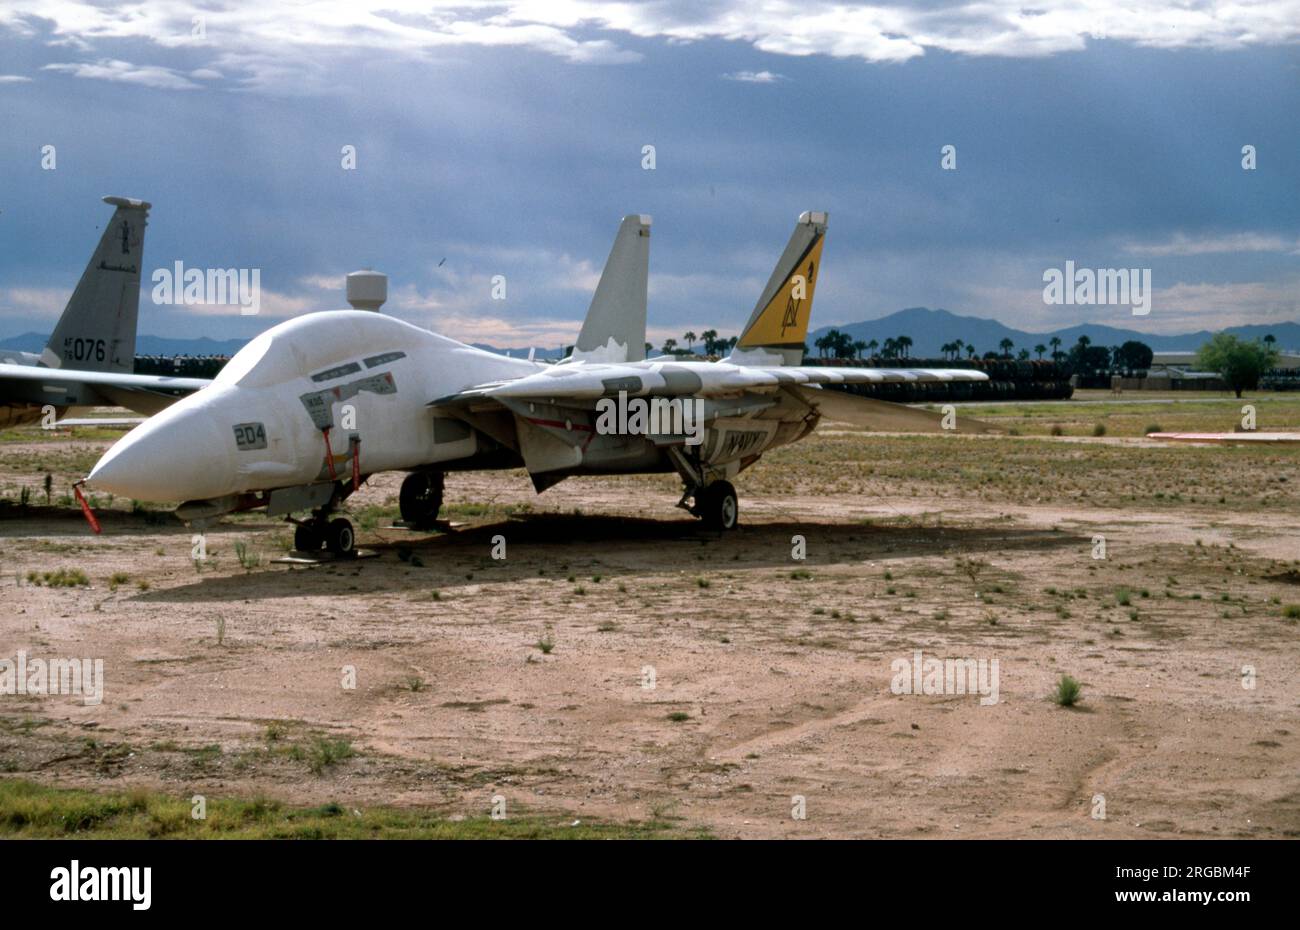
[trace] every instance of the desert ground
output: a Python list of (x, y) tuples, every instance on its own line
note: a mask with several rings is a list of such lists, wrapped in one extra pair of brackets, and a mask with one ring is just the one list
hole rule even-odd
[[(773, 452), (738, 478), (742, 527), (719, 537), (674, 506), (681, 488), (674, 476), (571, 479), (537, 496), (522, 471), (448, 475), (445, 532), (417, 533), (393, 527), (400, 475), (375, 475), (348, 504), (368, 558), (314, 565), (281, 564), (292, 539), (286, 523), (257, 514), (238, 515), (206, 531), (204, 560), (195, 561), (193, 533), (162, 508), (94, 497), (104, 534), (95, 537), (66, 494), (117, 434), (105, 429), (13, 430), (0, 439), (0, 655), (102, 658), (105, 695), (97, 706), (77, 696), (0, 695), (0, 776), (4, 783), (135, 796), (138, 812), (163, 797), (188, 810), (192, 796), (341, 812), (412, 811), (446, 824), (504, 815), (607, 825), (613, 834), (742, 837), (1300, 837), (1300, 449), (1168, 445), (1143, 438), (1148, 428), (1232, 430), (1243, 403), (1256, 404), (1260, 429), (1300, 429), (1300, 396), (1111, 397), (1082, 395), (1074, 402), (988, 405), (969, 411), (1010, 431), (1002, 437), (879, 436), (828, 423), (805, 442)], [(998, 703), (970, 694), (895, 694), (893, 662), (925, 657), (998, 662)], [(0, 794), (0, 835), (48, 835), (94, 828), (94, 822), (41, 822), (9, 794)], [(143, 835), (186, 835), (198, 828), (182, 816), (135, 818)], [(1083, 686), (1073, 707), (1052, 699), (1062, 675)]]

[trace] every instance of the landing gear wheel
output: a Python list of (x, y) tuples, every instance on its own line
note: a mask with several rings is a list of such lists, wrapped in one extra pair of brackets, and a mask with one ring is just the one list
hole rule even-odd
[(444, 476), (441, 472), (429, 471), (420, 471), (409, 474), (404, 480), (400, 489), (399, 502), (400, 513), (404, 522), (410, 526), (418, 528), (432, 527), (436, 521), (443, 497)]
[(696, 496), (696, 510), (708, 528), (719, 530), (733, 530), (738, 522), (738, 499), (734, 487), (727, 481), (718, 481), (701, 490)]
[(337, 555), (352, 555), (355, 550), (355, 536), (353, 526), (347, 519), (338, 518), (331, 521), (327, 526), (325, 532), (325, 543), (329, 551)]
[(301, 552), (312, 552), (319, 551), (323, 545), (324, 539), (318, 527), (311, 523), (301, 523), (296, 525), (294, 533), (294, 549)]

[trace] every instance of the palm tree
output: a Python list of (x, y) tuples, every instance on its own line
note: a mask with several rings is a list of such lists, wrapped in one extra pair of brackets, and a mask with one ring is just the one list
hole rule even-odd
[(893, 338), (885, 338), (881, 354), (883, 358), (891, 358), (895, 357), (897, 350), (897, 341)]
[(974, 359), (977, 354), (976, 348), (972, 345), (967, 344), (966, 347), (967, 355), (969, 359)]
[(953, 342), (954, 359), (960, 358), (961, 353), (965, 345), (964, 340), (958, 339)]
[(865, 348), (867, 352), (874, 356), (875, 353), (879, 346), (878, 340), (872, 339), (866, 343)]
[(662, 353), (666, 355), (675, 354), (677, 346), (677, 341), (671, 337), (665, 340), (662, 349)]
[(1041, 360), (1043, 355), (1046, 350), (1046, 345), (1038, 344), (1034, 346), (1034, 350), (1037, 354), (1038, 359)]
[(705, 351), (707, 355), (713, 355), (718, 347), (717, 342), (718, 335), (716, 330), (710, 329), (704, 331), (700, 336), (704, 343), (705, 347)]
[(908, 336), (904, 335), (899, 337), (896, 342), (901, 355), (904, 359), (909, 357), (909, 349), (913, 344), (913, 340)]
[(861, 359), (863, 350), (867, 348), (867, 343), (857, 339), (852, 345), (856, 358)]
[(1002, 349), (1006, 358), (1010, 358), (1011, 354), (1010, 350), (1013, 348), (1014, 344), (1010, 338), (1005, 337), (1000, 341), (999, 345)]
[(948, 342), (950, 343), (944, 343), (941, 347), (941, 352), (944, 358), (948, 359), (950, 353), (954, 351), (954, 343)]
[(687, 344), (689, 350), (693, 352), (693, 343), (699, 337), (692, 331), (688, 331), (682, 335)]
[(1028, 360), (1030, 357), (1030, 350), (1022, 348), (1019, 352), (1018, 355), (1019, 360)]
[(814, 341), (814, 345), (817, 349), (820, 357), (825, 357), (828, 340), (827, 336), (823, 335)]

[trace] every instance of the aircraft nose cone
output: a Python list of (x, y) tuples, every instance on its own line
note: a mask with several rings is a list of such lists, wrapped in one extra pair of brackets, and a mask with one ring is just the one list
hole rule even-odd
[(227, 493), (220, 480), (228, 471), (229, 444), (212, 416), (204, 409), (184, 409), (183, 402), (149, 419), (110, 448), (93, 468), (86, 480), (88, 485), (115, 495), (150, 502), (206, 499)]

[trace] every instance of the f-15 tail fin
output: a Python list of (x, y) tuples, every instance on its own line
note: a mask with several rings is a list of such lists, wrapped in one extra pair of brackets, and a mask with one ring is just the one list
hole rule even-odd
[(645, 356), (649, 244), (651, 217), (647, 215), (630, 215), (623, 218), (573, 351), (571, 359), (613, 363), (644, 360)]
[(802, 360), (828, 219), (828, 213), (807, 211), (800, 215), (794, 231), (729, 359), (732, 363), (759, 365), (799, 365)]
[(150, 203), (119, 197), (103, 197), (104, 202), (116, 207), (40, 359), (45, 367), (111, 372), (133, 372), (144, 237)]

